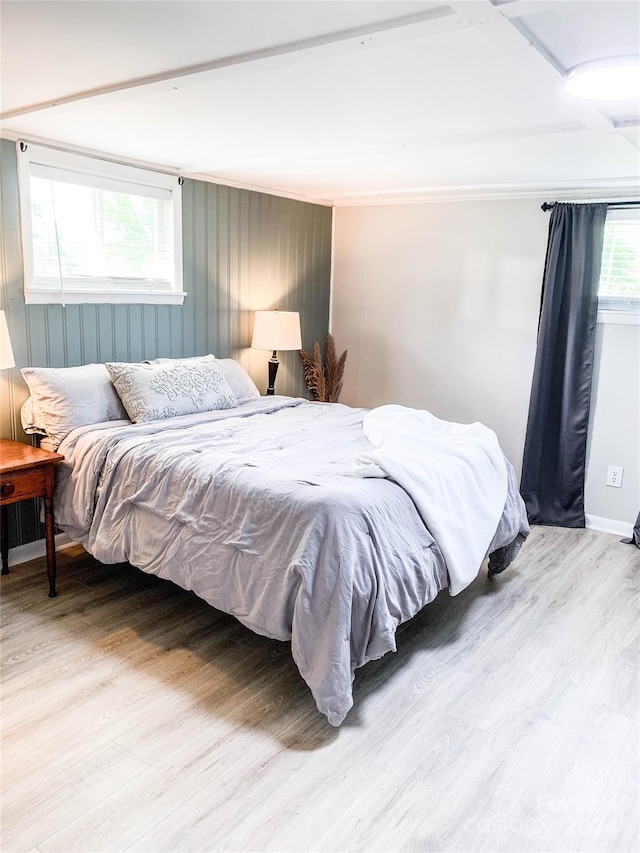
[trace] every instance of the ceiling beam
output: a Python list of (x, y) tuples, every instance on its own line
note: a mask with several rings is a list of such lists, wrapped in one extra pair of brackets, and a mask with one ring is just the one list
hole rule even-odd
[(521, 139), (586, 132), (582, 124), (574, 122), (557, 125), (550, 125), (450, 134), (434, 134), (409, 139), (405, 137), (381, 143), (333, 146), (293, 152), (287, 151), (266, 155), (229, 159), (217, 159), (214, 166), (196, 165), (189, 171), (196, 173), (206, 173), (214, 168), (220, 171), (239, 168), (255, 164), (297, 161), (308, 159), (358, 157), (397, 152), (425, 151), (463, 147), (476, 144), (491, 143)]
[(510, 19), (517, 18), (547, 10), (555, 4), (558, 0), (505, 0), (505, 2), (495, 2), (491, 3), (497, 8), (503, 16)]
[(358, 27), (214, 60), (208, 62), (123, 81), (94, 89), (78, 91), (38, 103), (27, 105), (0, 113), (0, 119), (7, 120), (36, 112), (105, 96), (114, 96), (117, 100), (128, 92), (134, 96), (143, 89), (145, 95), (154, 89), (166, 90), (174, 85), (183, 86), (207, 82), (211, 75), (235, 76), (244, 73), (253, 73), (259, 69), (261, 63), (268, 62), (270, 67), (298, 63), (307, 59), (316, 60), (318, 53), (335, 55), (359, 48), (364, 49), (407, 38), (422, 37), (427, 33), (439, 34), (465, 25), (448, 4), (427, 10), (365, 26)]
[[(528, 73), (537, 86), (552, 91), (558, 89), (567, 70), (563, 68), (556, 58), (549, 54), (538, 41), (516, 17), (509, 18), (501, 11), (512, 4), (503, 4), (495, 6), (488, 0), (450, 0), (450, 6), (454, 10), (513, 61), (522, 70)], [(590, 129), (597, 132), (616, 132), (615, 121), (593, 104), (576, 99), (575, 106), (581, 121)]]

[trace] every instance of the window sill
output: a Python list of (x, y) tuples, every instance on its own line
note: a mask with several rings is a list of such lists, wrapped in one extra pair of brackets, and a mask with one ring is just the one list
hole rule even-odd
[(599, 310), (597, 316), (597, 323), (602, 324), (631, 325), (640, 325), (640, 313), (636, 312), (627, 312), (617, 311)]
[(182, 292), (178, 293), (88, 293), (65, 291), (64, 296), (59, 293), (54, 294), (48, 293), (25, 293), (25, 304), (57, 304), (61, 305), (82, 304), (147, 304), (170, 305), (183, 305), (186, 293)]

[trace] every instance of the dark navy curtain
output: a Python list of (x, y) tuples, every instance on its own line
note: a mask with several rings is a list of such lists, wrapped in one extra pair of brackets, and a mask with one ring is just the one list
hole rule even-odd
[(543, 284), (537, 347), (525, 444), (521, 489), (531, 523), (568, 527), (585, 527), (584, 486), (599, 280), (607, 204), (555, 204), (551, 214)]

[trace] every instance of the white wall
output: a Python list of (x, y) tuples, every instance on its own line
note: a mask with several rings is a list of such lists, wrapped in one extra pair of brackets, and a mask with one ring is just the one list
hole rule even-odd
[[(334, 273), (332, 300), (332, 328), (338, 350), (349, 349), (342, 402), (369, 407), (391, 402), (428, 409), (444, 419), (462, 422), (480, 420), (494, 429), (519, 474), (522, 462), (549, 217), (540, 210), (540, 201), (486, 201), (338, 208), (335, 212)], [(636, 384), (636, 395), (624, 403), (626, 413), (637, 396), (637, 343), (618, 346), (620, 329), (623, 335), (640, 327), (616, 326), (600, 332), (598, 352), (604, 370), (598, 376), (593, 439), (589, 447), (594, 475), (588, 474), (587, 513), (632, 523), (640, 507), (631, 490), (640, 452), (632, 418), (628, 429), (621, 430), (611, 394), (620, 402), (618, 387)], [(622, 505), (613, 502), (597, 468), (605, 456), (608, 464), (625, 465), (625, 500)], [(615, 460), (605, 446), (612, 437), (618, 451)]]
[(335, 213), (334, 277), (332, 327), (338, 349), (349, 348), (342, 401), (368, 407), (390, 402), (428, 409), (441, 418), (461, 422), (482, 421), (493, 428), (514, 465), (521, 466), (535, 348), (548, 219), (540, 210), (540, 202), (494, 201), (338, 208)]
[[(640, 509), (640, 325), (618, 325), (606, 323), (597, 325), (595, 363), (592, 392), (592, 401), (588, 448), (588, 464), (585, 488), (585, 507), (596, 526), (605, 526), (599, 519), (604, 519), (632, 523)], [(608, 465), (624, 466), (622, 488), (607, 487), (605, 483)], [(610, 530), (616, 530), (616, 525), (609, 525)]]

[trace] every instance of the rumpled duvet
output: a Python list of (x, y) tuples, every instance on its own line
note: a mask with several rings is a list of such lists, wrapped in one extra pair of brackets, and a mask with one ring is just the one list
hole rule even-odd
[(449, 590), (452, 595), (458, 594), (474, 580), (502, 514), (507, 492), (507, 472), (505, 460), (494, 432), (481, 423), (461, 424), (443, 421), (429, 412), (396, 405), (385, 405), (368, 412), (363, 419), (363, 432), (374, 448), (359, 453), (354, 456), (354, 473), (362, 477), (388, 476), (404, 488), (412, 498), (425, 524), (436, 540), (445, 560), (449, 578)]
[[(406, 491), (390, 479), (362, 479), (351, 472), (354, 455), (372, 449), (361, 427), (366, 410), (275, 396), (248, 401), (237, 408), (135, 425), (119, 422), (80, 428), (69, 435), (59, 449), (65, 457), (58, 473), (55, 512), (58, 525), (105, 564), (124, 561), (193, 591), (216, 608), (231, 614), (254, 632), (291, 643), (293, 657), (319, 708), (333, 726), (341, 724), (352, 705), (354, 669), (395, 649), (395, 631), (448, 585), (447, 567), (441, 551)], [(513, 558), (529, 530), (512, 467), (506, 462), (508, 486), (503, 512), (486, 552), (492, 552), (490, 574), (503, 570)]]

